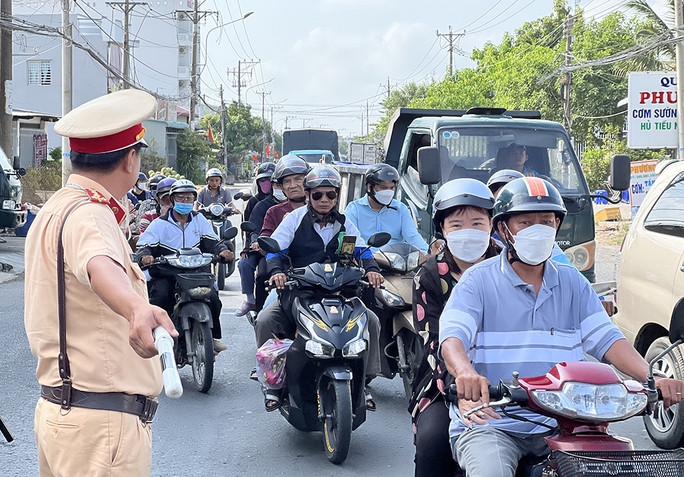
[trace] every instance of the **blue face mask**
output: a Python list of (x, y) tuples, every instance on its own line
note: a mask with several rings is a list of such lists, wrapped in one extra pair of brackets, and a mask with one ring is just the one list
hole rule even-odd
[(189, 214), (193, 209), (193, 204), (191, 203), (184, 203), (176, 202), (175, 204), (174, 202), (173, 210), (178, 213), (182, 215)]

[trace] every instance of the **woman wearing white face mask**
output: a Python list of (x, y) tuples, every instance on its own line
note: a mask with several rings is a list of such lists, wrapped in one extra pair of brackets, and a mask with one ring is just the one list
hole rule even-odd
[(416, 451), (415, 462), (415, 476), (450, 477), (454, 475), (456, 468), (448, 441), (450, 420), (447, 400), (444, 393), (450, 383), (450, 377), (438, 354), (439, 319), (446, 302), (463, 272), (477, 262), (497, 255), (499, 251), (490, 238), (494, 198), (485, 184), (473, 179), (455, 179), (444, 184), (435, 195), (433, 220), (436, 235), (445, 239), (446, 245), (423, 265), (414, 278), (413, 301), (414, 326), (423, 338), (426, 352), (415, 378), (410, 406), (414, 427)]

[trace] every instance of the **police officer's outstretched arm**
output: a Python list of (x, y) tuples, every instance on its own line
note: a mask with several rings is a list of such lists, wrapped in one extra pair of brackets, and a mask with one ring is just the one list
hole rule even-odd
[(135, 293), (128, 276), (122, 267), (110, 258), (104, 255), (100, 255), (93, 258), (86, 264), (92, 290), (114, 311), (130, 322), (129, 343), (139, 356), (149, 358), (157, 354), (152, 333), (157, 326), (161, 326), (169, 332), (172, 337), (177, 337), (178, 333), (166, 312), (161, 308), (151, 305), (142, 297)]

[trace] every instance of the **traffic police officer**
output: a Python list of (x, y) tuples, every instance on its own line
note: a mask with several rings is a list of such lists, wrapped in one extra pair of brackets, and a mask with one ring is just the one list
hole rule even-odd
[(149, 425), (157, 405), (155, 398), (162, 389), (161, 369), (155, 350), (152, 330), (161, 325), (174, 336), (178, 335), (164, 310), (148, 303), (145, 277), (131, 258), (129, 247), (119, 225), (127, 218), (121, 201), (138, 177), (141, 147), (145, 147), (143, 122), (153, 114), (157, 103), (151, 95), (137, 90), (124, 90), (92, 100), (73, 110), (56, 123), (55, 132), (70, 138), (72, 173), (67, 184), (46, 202), (33, 223), (26, 241), (25, 325), (32, 352), (37, 358), (37, 377), (41, 387), (41, 396), (36, 407), (34, 424), (41, 477), (84, 475), (93, 476), (149, 476), (151, 467), (151, 434)]

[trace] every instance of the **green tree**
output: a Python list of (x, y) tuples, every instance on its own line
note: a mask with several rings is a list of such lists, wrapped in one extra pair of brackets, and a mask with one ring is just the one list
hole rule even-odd
[(178, 137), (177, 144), (177, 156), (176, 171), (192, 181), (196, 184), (202, 184), (204, 179), (200, 162), (206, 161), (212, 153), (211, 144), (203, 137), (203, 133), (189, 129), (184, 129)]
[(381, 113), (383, 116), (378, 123), (374, 125), (374, 129), (373, 136), (382, 139), (386, 133), (389, 125), (389, 121), (392, 115), (398, 108), (409, 107), (413, 102), (424, 98), (429, 85), (410, 82), (403, 86), (390, 91), (390, 95), (381, 101), (382, 108)]

